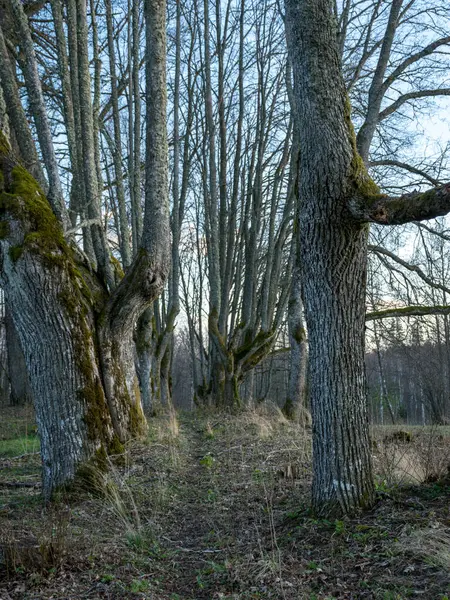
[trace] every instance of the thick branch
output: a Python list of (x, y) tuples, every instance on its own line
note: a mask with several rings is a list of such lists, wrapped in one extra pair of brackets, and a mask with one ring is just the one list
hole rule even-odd
[(450, 212), (450, 183), (424, 192), (414, 192), (397, 197), (391, 197), (386, 195), (368, 196), (364, 202), (350, 203), (350, 209), (354, 217), (361, 222), (371, 222), (383, 225), (396, 225), (436, 218), (445, 215)]

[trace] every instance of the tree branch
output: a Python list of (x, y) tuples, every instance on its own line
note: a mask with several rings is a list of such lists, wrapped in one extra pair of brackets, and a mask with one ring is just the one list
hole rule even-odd
[(349, 208), (354, 218), (361, 222), (370, 222), (382, 225), (396, 225), (436, 218), (445, 215), (450, 212), (450, 182), (440, 187), (423, 192), (415, 191), (396, 198), (381, 194), (374, 196), (368, 196), (350, 204)]
[(431, 287), (444, 291), (450, 294), (450, 288), (443, 285), (435, 282), (430, 278), (416, 265), (411, 264), (405, 261), (393, 253), (379, 246), (368, 245), (368, 248), (370, 251), (386, 256), (392, 260), (399, 264), (408, 270), (415, 273), (426, 283)]
[(421, 59), (433, 53), (439, 46), (450, 44), (450, 36), (449, 36), (436, 40), (418, 52), (410, 56), (405, 60), (387, 77), (382, 86), (383, 92), (385, 92), (394, 82), (407, 68), (407, 67)]
[(402, 162), (395, 160), (386, 159), (382, 160), (378, 160), (369, 162), (368, 165), (370, 167), (383, 166), (390, 166), (397, 167), (418, 175), (429, 181), (433, 186), (437, 187), (443, 184), (442, 182), (434, 178), (424, 171), (414, 166), (407, 163)]
[(421, 90), (407, 93), (402, 95), (395, 101), (379, 113), (378, 121), (381, 121), (385, 119), (394, 112), (401, 106), (410, 100), (428, 97), (445, 96), (450, 96), (450, 88), (441, 88), (443, 89), (427, 90)]
[(366, 313), (365, 322), (379, 320), (386, 318), (397, 317), (423, 316), (434, 315), (445, 315), (450, 314), (450, 306), (444, 305), (446, 306), (411, 306), (398, 308), (394, 308)]
[(419, 228), (427, 231), (432, 234), (437, 236), (446, 241), (450, 241), (450, 236), (442, 232), (440, 232), (422, 223), (415, 223), (415, 225)]

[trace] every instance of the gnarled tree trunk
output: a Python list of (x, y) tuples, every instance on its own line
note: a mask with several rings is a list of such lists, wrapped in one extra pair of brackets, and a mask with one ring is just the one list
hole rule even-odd
[[(162, 291), (170, 266), (166, 113), (167, 97), (165, 54), (166, 50), (165, 1), (146, 0), (147, 38), (147, 144), (144, 230), (137, 254), (125, 277), (115, 289), (108, 274), (110, 261), (109, 251), (98, 259), (102, 266), (98, 275), (84, 260), (77, 248), (65, 239), (62, 227), (37, 182), (13, 156), (5, 136), (0, 131), (0, 279), (24, 353), (33, 393), (41, 445), (44, 497), (48, 499), (54, 490), (72, 480), (92, 462), (105, 466), (106, 453), (116, 453), (127, 440), (137, 437), (147, 429), (140, 401), (134, 359), (133, 334), (137, 320)], [(15, 106), (15, 97), (7, 99), (6, 106)], [(89, 171), (94, 168), (85, 156), (85, 167)], [(7, 113), (14, 126), (14, 110)], [(14, 89), (4, 88), (5, 94), (15, 94)], [(97, 223), (99, 236), (104, 238)], [(82, 20), (83, 6), (78, 16)]]

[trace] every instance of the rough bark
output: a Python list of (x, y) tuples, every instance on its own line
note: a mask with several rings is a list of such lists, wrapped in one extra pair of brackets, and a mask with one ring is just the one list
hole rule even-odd
[(166, 48), (165, 27), (166, 5), (159, 0), (147, 0), (146, 5), (147, 29), (147, 162), (145, 228), (137, 255), (126, 275), (111, 294), (104, 271), (96, 275), (79, 255), (78, 250), (66, 243), (61, 226), (36, 181), (13, 159), (7, 139), (0, 133), (0, 278), (22, 346), (35, 400), (43, 463), (43, 493), (48, 499), (54, 490), (70, 481), (92, 463), (105, 467), (107, 452), (116, 453), (126, 441), (143, 433), (147, 427), (140, 403), (134, 363), (132, 336), (136, 320), (163, 290), (170, 266), (167, 159), (165, 54)]
[(304, 324), (303, 313), (301, 269), (301, 256), (298, 235), (298, 221), (294, 229), (293, 250), (295, 254), (288, 308), (288, 323), (290, 347), (288, 394), (283, 411), (289, 419), (297, 420), (304, 425), (309, 424), (309, 414), (307, 410), (307, 381), (308, 347), (306, 331)]
[[(286, 0), (286, 28), (289, 52), (295, 75), (295, 102), (298, 118), (301, 151), (299, 196), (300, 210), (300, 236), (303, 261), (303, 289), (309, 338), (310, 395), (313, 420), (313, 507), (320, 513), (352, 513), (358, 508), (370, 506), (374, 500), (371, 467), (364, 371), (364, 337), (367, 242), (368, 222), (391, 225), (432, 218), (450, 212), (450, 185), (423, 193), (415, 192), (396, 198), (381, 194), (367, 173), (363, 160), (359, 154), (350, 116), (350, 107), (344, 85), (336, 40), (336, 26), (331, 0)], [(397, 67), (382, 84), (384, 92), (405, 68), (444, 42), (438, 40)], [(392, 2), (391, 24), (396, 21), (396, 11), (402, 2)], [(386, 62), (382, 54), (379, 64), (384, 72)], [(381, 318), (376, 314), (370, 318)]]
[(20, 344), (20, 340), (15, 329), (10, 310), (5, 303), (5, 332), (6, 336), (7, 368), (10, 386), (10, 404), (14, 406), (27, 404), (31, 404), (33, 400), (30, 384), (23, 352)]
[(91, 293), (73, 253), (64, 240), (61, 229), (45, 197), (33, 178), (20, 166), (16, 166), (3, 146), (0, 153), (1, 193), (0, 209), (2, 221), (1, 258), (1, 281), (24, 354), (34, 398), (37, 422), (41, 440), (41, 452), (43, 464), (43, 493), (45, 498), (49, 498), (53, 490), (75, 477), (79, 465), (86, 462), (98, 452), (105, 453), (113, 442), (114, 433), (106, 406), (95, 350), (93, 301)]
[(300, 160), (299, 198), (301, 202), (300, 225), (304, 297), (309, 341), (309, 391), (313, 422), (313, 478), (312, 501), (314, 509), (320, 513), (350, 513), (361, 507), (369, 507), (374, 501), (364, 369), (364, 330), (367, 241), (368, 227), (349, 218), (348, 201), (368, 177), (359, 165), (350, 119), (348, 100), (341, 73), (337, 44), (337, 32), (332, 10), (332, 3), (327, 0), (316, 0), (306, 3), (299, 0), (286, 0), (286, 23), (288, 46), (295, 77), (294, 93), (297, 111), (301, 153)]
[(28, 98), (35, 123), (40, 146), (47, 173), (49, 186), (47, 197), (54, 212), (65, 228), (69, 225), (68, 215), (64, 201), (58, 167), (48, 118), (45, 105), (30, 28), (21, 0), (10, 0), (12, 10), (19, 39), (20, 46), (24, 54), (23, 69)]
[(85, 208), (87, 216), (93, 223), (90, 228), (94, 253), (101, 276), (107, 284), (110, 290), (114, 289), (115, 282), (105, 235), (101, 221), (101, 200), (99, 196), (98, 181), (98, 175), (96, 167), (94, 126), (91, 93), (91, 81), (89, 65), (88, 38), (88, 31), (86, 11), (86, 2), (82, 0), (75, 0), (76, 13), (77, 57), (78, 67), (76, 84), (79, 91), (79, 98), (82, 154), (82, 165), (84, 178)]
[(112, 107), (114, 131), (113, 158), (118, 206), (119, 210), (120, 236), (120, 245), (122, 261), (125, 268), (128, 268), (131, 262), (131, 250), (129, 240), (128, 222), (126, 210), (125, 197), (125, 193), (122, 168), (122, 147), (120, 122), (118, 90), (116, 70), (116, 60), (114, 44), (114, 30), (111, 0), (105, 0), (108, 44)]
[(26, 167), (38, 181), (44, 188), (46, 184), (45, 178), (38, 157), (35, 146), (23, 107), (21, 103), (13, 68), (8, 52), (1, 24), (0, 26), (0, 79), (2, 87), (4, 99), (9, 120), (9, 125), (12, 136), (17, 144), (20, 156)]

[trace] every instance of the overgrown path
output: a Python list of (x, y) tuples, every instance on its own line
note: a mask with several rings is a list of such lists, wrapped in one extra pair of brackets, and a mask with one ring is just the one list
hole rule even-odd
[[(249, 597), (258, 597), (266, 587), (266, 578), (278, 578), (280, 597), (283, 597), (283, 581), (281, 577), (281, 553), (277, 543), (274, 521), (274, 500), (284, 502), (287, 490), (294, 493), (294, 480), (288, 481), (284, 476), (303, 465), (306, 473), (309, 460), (309, 440), (302, 439), (293, 444), (281, 439), (279, 447), (267, 443), (273, 432), (273, 426), (268, 418), (248, 414), (240, 425), (216, 415), (201, 420), (184, 417), (177, 435), (173, 435), (173, 426), (168, 428), (167, 470), (153, 489), (163, 504), (157, 518), (159, 551), (165, 575), (162, 585), (168, 597), (197, 599), (219, 597), (226, 592), (239, 593), (243, 581), (247, 581)], [(152, 470), (153, 455), (143, 467)], [(167, 574), (168, 564), (173, 566)]]

